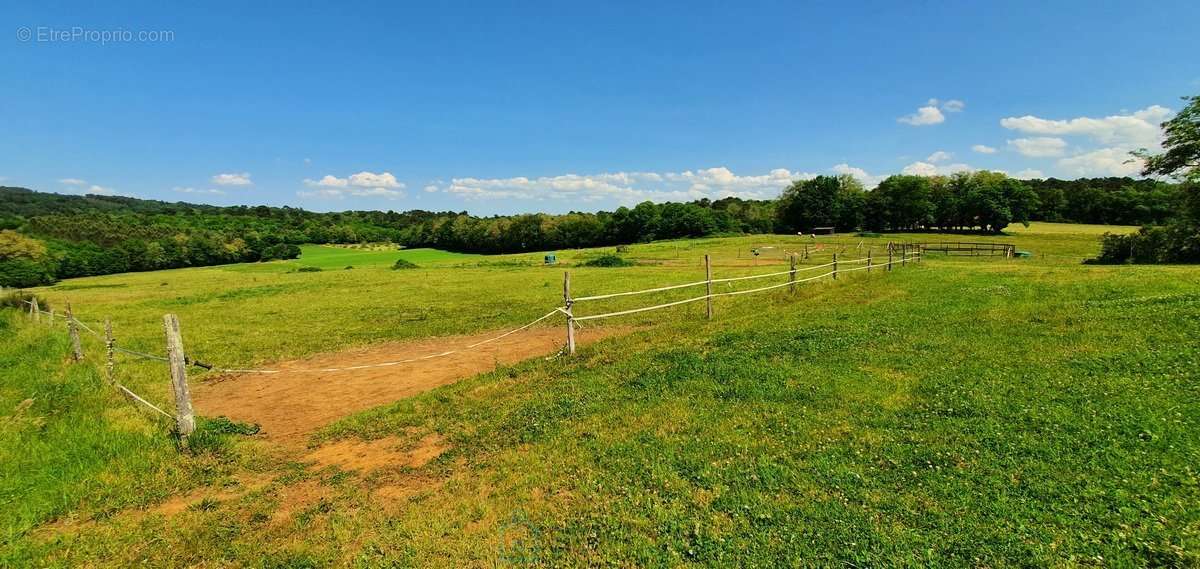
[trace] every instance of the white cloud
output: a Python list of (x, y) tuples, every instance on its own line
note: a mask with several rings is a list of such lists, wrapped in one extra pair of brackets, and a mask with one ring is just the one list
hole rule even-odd
[(1061, 156), (1064, 152), (1067, 146), (1066, 141), (1060, 138), (1054, 137), (1034, 137), (1030, 138), (1020, 138), (1007, 141), (1008, 145), (1018, 151), (1021, 155), (1029, 157), (1046, 157)]
[(1033, 169), (1024, 169), (1012, 174), (1012, 178), (1023, 179), (1045, 179), (1045, 174), (1041, 170)]
[(362, 171), (342, 179), (328, 174), (318, 180), (304, 179), (304, 184), (316, 190), (299, 192), (300, 196), (341, 199), (348, 195), (359, 197), (382, 197), (390, 199), (397, 199), (404, 196), (403, 189), (407, 186), (400, 182), (389, 172), (377, 173)]
[(241, 173), (223, 173), (212, 176), (211, 181), (215, 184), (225, 186), (243, 186), (252, 185), (251, 174), (247, 172)]
[(1142, 160), (1132, 157), (1126, 148), (1113, 147), (1099, 149), (1058, 160), (1057, 165), (1072, 176), (1135, 176), (1140, 172), (1144, 164)]
[(960, 100), (953, 99), (945, 101), (942, 105), (942, 109), (948, 112), (961, 112), (965, 107), (965, 103)]
[(949, 175), (958, 172), (973, 172), (978, 169), (966, 164), (959, 163), (943, 165), (938, 165), (928, 162), (917, 161), (906, 166), (901, 170), (901, 174), (911, 175), (926, 176)]
[(985, 154), (993, 154), (997, 152), (996, 148), (988, 146), (981, 144), (976, 144), (971, 147), (973, 151), (978, 153)]
[(898, 118), (898, 122), (915, 126), (924, 126), (938, 124), (944, 122), (945, 118), (943, 114), (936, 105), (936, 100), (931, 100), (931, 105), (920, 107), (915, 113)]
[(1146, 147), (1157, 146), (1161, 140), (1161, 132), (1159, 124), (1172, 114), (1171, 109), (1156, 104), (1128, 115), (1113, 115), (1101, 118), (1081, 117), (1065, 120), (1051, 120), (1030, 115), (1001, 119), (1001, 125), (1006, 128), (1026, 133), (1060, 136), (1086, 136), (1104, 145), (1118, 145), (1132, 147)]
[(345, 188), (350, 187), (400, 189), (407, 187), (398, 181), (391, 172), (375, 173), (364, 171), (343, 178), (339, 178), (332, 175), (327, 175), (316, 181), (307, 179), (303, 182), (310, 187)]
[(864, 185), (868, 189), (876, 187), (887, 176), (876, 175), (872, 175), (862, 168), (850, 166), (846, 162), (833, 166), (830, 170), (837, 174), (847, 174), (852, 176)]
[(360, 187), (398, 189), (402, 189), (406, 186), (401, 183), (389, 172), (384, 172), (380, 174), (364, 171), (351, 175), (348, 180), (351, 186)]
[(304, 183), (311, 187), (342, 188), (349, 186), (349, 180), (344, 178), (340, 178), (330, 175), (326, 175), (319, 180), (304, 179)]
[(76, 178), (63, 178), (58, 181), (63, 184), (68, 185), (78, 186), (87, 185), (87, 182), (84, 180)]
[(101, 195), (108, 196), (117, 195), (118, 192), (114, 189), (110, 187), (106, 187), (94, 184), (93, 184), (81, 189), (77, 192), (85, 195)]
[(584, 203), (611, 200), (623, 205), (633, 205), (640, 202), (689, 201), (705, 198), (716, 199), (731, 197), (754, 199), (773, 198), (795, 180), (813, 178), (813, 174), (777, 168), (761, 175), (740, 176), (724, 166), (678, 172), (620, 172), (585, 175), (571, 174), (538, 177), (484, 178), (465, 177), (426, 186), (424, 191), (439, 191), (470, 199), (572, 200)]
[(198, 194), (202, 194), (223, 195), (227, 193), (222, 190), (210, 188), (208, 189), (197, 189), (190, 187), (174, 187), (173, 191), (177, 193)]
[(949, 160), (953, 158), (953, 154), (942, 150), (938, 150), (931, 154), (925, 161), (933, 163), (941, 162)]
[(1001, 125), (1006, 128), (1026, 133), (1060, 136), (1077, 137), (1103, 145), (1097, 148), (1079, 150), (1073, 155), (1059, 159), (1056, 164), (1068, 176), (1133, 176), (1139, 173), (1143, 165), (1141, 161), (1128, 155), (1130, 151), (1140, 148), (1161, 149), (1162, 133), (1159, 125), (1174, 113), (1171, 109), (1158, 105), (1152, 105), (1132, 113), (1111, 115), (1103, 117), (1079, 117), (1068, 119), (1047, 119), (1030, 115), (1001, 119)]

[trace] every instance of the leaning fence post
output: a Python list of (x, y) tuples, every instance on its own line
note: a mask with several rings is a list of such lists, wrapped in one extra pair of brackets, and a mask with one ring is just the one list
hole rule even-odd
[(32, 300), (30, 312), (31, 316), (35, 322), (40, 322), (40, 309), (38, 300), (35, 296)]
[(712, 274), (709, 254), (705, 254), (704, 259), (706, 274), (706, 319), (711, 320), (713, 315), (712, 302)]
[(568, 353), (573, 355), (575, 352), (575, 337), (573, 311), (572, 307), (573, 303), (570, 293), (570, 277), (569, 272), (564, 272), (563, 291), (566, 316), (567, 316), (567, 343)]
[(832, 279), (837, 281), (838, 273), (838, 254), (834, 251), (832, 258)]
[(183, 446), (187, 447), (187, 439), (195, 431), (195, 422), (190, 394), (187, 382), (185, 356), (181, 335), (179, 320), (175, 314), (166, 314), (163, 319), (167, 345), (167, 352), (176, 407), (176, 426)]
[(79, 335), (79, 327), (73, 315), (71, 305), (68, 301), (66, 304), (66, 317), (70, 340), (71, 344), (72, 356), (73, 361), (77, 362), (82, 360), (83, 355), (82, 353)]
[(794, 253), (789, 256), (790, 263), (789, 282), (789, 292), (793, 294), (795, 290), (796, 268), (797, 270), (796, 263), (797, 259)]
[(106, 377), (110, 383), (115, 382), (115, 363), (114, 352), (115, 342), (113, 335), (111, 320), (106, 317), (104, 326), (105, 328), (106, 366)]

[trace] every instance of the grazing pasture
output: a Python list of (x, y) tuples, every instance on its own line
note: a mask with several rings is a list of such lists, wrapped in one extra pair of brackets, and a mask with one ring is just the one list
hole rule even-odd
[[(575, 297), (703, 280), (702, 255), (711, 254), (716, 278), (786, 269), (788, 254), (810, 252), (800, 268), (867, 254), (879, 261), (888, 240), (995, 240), (1035, 254), (1029, 259), (936, 256), (894, 271), (859, 272), (764, 293), (718, 299), (710, 322), (701, 303), (587, 323), (582, 333), (606, 328), (615, 336), (581, 348), (577, 356), (494, 363), (488, 372), (349, 416), (304, 435), (299, 445), (284, 445), (208, 416), (190, 453), (176, 453), (161, 421), (132, 407), (105, 385), (97, 369), (102, 347), (85, 337), (86, 364), (68, 366), (63, 336), (12, 312), (0, 324), (12, 339), (0, 352), (0, 482), (4, 536), (0, 564), (310, 566), (488, 566), (527, 562), (548, 565), (1080, 566), (1197, 565), (1200, 561), (1200, 361), (1200, 268), (1177, 266), (1084, 266), (1101, 232), (1132, 229), (1036, 224), (994, 237), (925, 234), (860, 237), (752, 236), (639, 244), (622, 254), (633, 267), (579, 267), (612, 248), (557, 252), (559, 266), (542, 266), (542, 253), (485, 257), (426, 251), (335, 251), (309, 246), (297, 261), (82, 278), (38, 291), (57, 308), (69, 300), (85, 323), (112, 317), (120, 345), (161, 354), (161, 314), (179, 314), (190, 356), (224, 366), (260, 366), (342, 350), (512, 329), (561, 305), (562, 270), (570, 270)], [(119, 379), (169, 409), (167, 377), (161, 363), (121, 360)], [(576, 316), (623, 309), (698, 295), (686, 289), (575, 305)], [(196, 370), (191, 381), (272, 381)], [(395, 272), (388, 267), (404, 253), (421, 268)], [(406, 382), (403, 365), (377, 379)], [(562, 328), (560, 317), (538, 325)], [(294, 272), (307, 263), (322, 272)]]

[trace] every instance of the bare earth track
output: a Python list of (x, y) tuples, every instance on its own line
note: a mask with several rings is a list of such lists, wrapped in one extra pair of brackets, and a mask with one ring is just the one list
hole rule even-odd
[[(417, 341), (388, 343), (360, 349), (321, 355), (271, 366), (284, 372), (277, 374), (247, 374), (231, 376), (196, 386), (192, 394), (198, 414), (210, 416), (226, 416), (235, 420), (256, 423), (262, 426), (261, 435), (275, 443), (302, 444), (306, 435), (349, 414), (405, 398), (494, 369), (497, 365), (514, 363), (534, 357), (554, 354), (564, 343), (565, 332), (560, 328), (532, 328), (476, 348), (444, 356), (394, 366), (335, 372), (289, 372), (285, 370), (356, 366), (419, 357), (456, 349), (498, 335), (496, 331), (469, 336), (430, 338)], [(619, 329), (590, 328), (579, 332), (576, 342), (584, 344), (618, 333)]]

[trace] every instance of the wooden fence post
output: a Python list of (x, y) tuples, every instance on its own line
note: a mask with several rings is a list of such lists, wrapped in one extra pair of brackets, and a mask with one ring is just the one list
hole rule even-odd
[(35, 322), (40, 322), (40, 309), (38, 300), (35, 296), (32, 300), (31, 309), (30, 313)]
[(712, 300), (712, 274), (710, 260), (710, 256), (705, 254), (704, 259), (706, 275), (706, 319), (711, 320), (713, 315)]
[(575, 354), (575, 336), (573, 312), (573, 304), (570, 293), (570, 277), (569, 272), (564, 272), (563, 290), (565, 309), (567, 317), (567, 343), (568, 353), (571, 355)]
[(809, 246), (806, 242), (806, 244), (804, 244), (804, 260), (809, 260)]
[(872, 271), (872, 252), (870, 248), (868, 250), (866, 265), (866, 270), (868, 274)]
[(51, 308), (48, 315), (48, 327), (53, 327), (55, 315), (55, 311), (54, 308)]
[(894, 261), (894, 257), (893, 248), (889, 242), (888, 253), (888, 259), (887, 270), (888, 272), (892, 271), (892, 265)]
[(79, 336), (79, 328), (78, 324), (74, 318), (70, 302), (66, 303), (66, 319), (70, 338), (73, 361), (77, 362), (81, 361), (83, 356)]
[(106, 377), (110, 383), (115, 382), (115, 342), (113, 335), (111, 320), (107, 318), (105, 320), (105, 336), (106, 358)]
[(789, 257), (790, 261), (789, 286), (789, 292), (794, 294), (795, 288), (796, 272), (797, 268), (796, 263), (797, 259), (795, 254), (791, 254)]
[(837, 281), (838, 275), (838, 253), (834, 252), (832, 258), (832, 279)]
[(908, 247), (907, 243), (902, 244), (901, 253), (902, 254), (901, 263), (902, 267), (906, 266), (907, 255), (908, 251)]
[(188, 437), (195, 431), (195, 422), (190, 394), (187, 382), (185, 354), (182, 341), (179, 320), (175, 314), (166, 314), (163, 319), (167, 345), (167, 352), (176, 407), (176, 424), (182, 446), (186, 447)]

